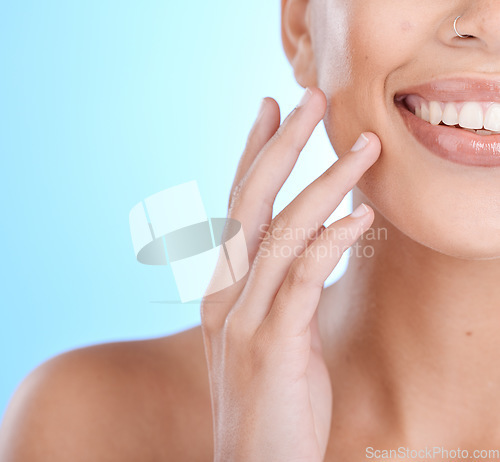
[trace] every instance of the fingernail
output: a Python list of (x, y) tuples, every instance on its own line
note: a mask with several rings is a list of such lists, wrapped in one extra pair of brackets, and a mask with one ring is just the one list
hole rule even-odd
[(310, 89), (308, 88), (306, 88), (304, 93), (300, 101), (296, 107), (300, 107), (306, 105), (312, 95), (312, 93)]
[(364, 133), (362, 133), (355, 143), (351, 149), (352, 152), (356, 152), (361, 150), (366, 147), (369, 143), (370, 142), (369, 138), (364, 135)]
[(351, 217), (355, 218), (359, 218), (364, 216), (368, 214), (369, 212), (369, 210), (367, 206), (363, 203), (357, 207), (351, 214)]

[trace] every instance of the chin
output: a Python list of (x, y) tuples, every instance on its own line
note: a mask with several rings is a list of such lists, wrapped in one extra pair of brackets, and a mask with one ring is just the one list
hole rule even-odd
[(365, 184), (363, 194), (378, 216), (375, 226), (394, 228), (396, 235), (400, 233), (418, 244), (441, 254), (451, 257), (466, 260), (489, 260), (500, 259), (500, 214), (491, 215), (484, 212), (485, 207), (476, 206), (471, 209), (456, 206), (451, 195), (447, 198), (440, 198), (428, 203), (413, 203), (413, 208), (406, 205), (402, 206), (401, 202), (388, 200), (369, 193), (374, 189)]
[(417, 235), (409, 235), (409, 237), (422, 245), (447, 256), (464, 260), (491, 260), (500, 259), (500, 242), (497, 237), (485, 230), (479, 233), (475, 233), (470, 230), (449, 230), (448, 228), (440, 229), (436, 226), (430, 233), (426, 233), (421, 236)]
[[(371, 131), (379, 137), (382, 147), (380, 158), (365, 174), (355, 189), (355, 194), (361, 194), (357, 201), (367, 201), (379, 216), (381, 226), (393, 226), (396, 230), (422, 246), (448, 256), (466, 260), (491, 260), (500, 258), (500, 125), (498, 134), (485, 134), (485, 130), (467, 130), (450, 124), (456, 121), (444, 118), (451, 126), (437, 124), (437, 116), (431, 111), (434, 124), (422, 119), (422, 108), (427, 100), (453, 100), (454, 91), (459, 83), (464, 88), (464, 82), (445, 82), (442, 87), (436, 83), (403, 91), (387, 98), (387, 104), (378, 104), (373, 100), (370, 111), (358, 112), (362, 104), (347, 103), (357, 98), (355, 93), (347, 91), (331, 95), (332, 102), (325, 118), (325, 128), (334, 150), (341, 155), (346, 152), (361, 131)], [(480, 113), (484, 104), (500, 109), (500, 91), (492, 95), (490, 90), (470, 84), (467, 98), (482, 101), (471, 107), (461, 105), (458, 109)], [(486, 109), (483, 116), (483, 128), (493, 128)], [(410, 98), (412, 92), (427, 97)], [(432, 103), (433, 112), (442, 106)], [(485, 100), (497, 101), (495, 106)]]

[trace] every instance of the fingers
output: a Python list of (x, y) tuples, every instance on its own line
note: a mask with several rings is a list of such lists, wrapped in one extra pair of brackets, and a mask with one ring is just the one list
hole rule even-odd
[(321, 121), (326, 109), (326, 98), (323, 92), (316, 88), (307, 89), (303, 99), (284, 121), (269, 141), (257, 155), (240, 182), (235, 187), (235, 195), (232, 200), (229, 216), (236, 219), (242, 223), (250, 260), (254, 258), (259, 246), (263, 227), (271, 222), (272, 214), (272, 209), (275, 197), (290, 174), (301, 151), (307, 142), (317, 124)]
[[(252, 262), (259, 246), (262, 224), (267, 224), (271, 221), (274, 198), (290, 173), (301, 149), (306, 143), (310, 135), (323, 116), (326, 106), (326, 98), (319, 88), (305, 91), (305, 97), (279, 127), (280, 113), (278, 104), (271, 98), (265, 98), (260, 112), (249, 135), (245, 151), (239, 163), (230, 198), (228, 217), (238, 220), (242, 224), (248, 255), (242, 256)], [(219, 327), (246, 283), (247, 276), (237, 283), (223, 290), (203, 298), (201, 309), (202, 325)], [(220, 258), (211, 284), (217, 285), (218, 274), (227, 274), (225, 258)], [(273, 170), (270, 182), (268, 168)]]
[[(228, 208), (230, 210), (232, 206), (231, 202), (239, 195), (238, 189), (243, 178), (258, 154), (269, 140), (273, 136), (280, 124), (280, 109), (277, 103), (274, 99), (267, 97), (262, 100), (257, 117), (250, 131), (243, 154), (240, 159), (230, 193)], [(246, 281), (246, 277), (233, 284), (221, 291), (215, 291), (213, 294), (211, 288), (219, 285), (219, 281), (227, 279), (227, 261), (225, 252), (222, 248), (218, 260), (207, 291), (211, 295), (205, 295), (202, 302), (201, 311), (202, 318), (204, 318), (208, 311), (218, 311), (224, 314), (227, 311), (226, 306), (233, 303), (239, 295)], [(233, 257), (231, 264), (233, 267), (238, 264)], [(241, 255), (240, 259), (246, 259), (249, 255)], [(209, 321), (211, 316), (206, 316)], [(228, 213), (229, 218), (232, 213)], [(214, 316), (219, 318), (222, 316)]]
[(230, 201), (236, 196), (236, 188), (240, 183), (258, 154), (280, 126), (280, 108), (276, 101), (271, 98), (267, 97), (262, 100), (258, 115), (249, 134), (245, 148), (239, 162), (233, 183), (231, 188)]
[(361, 140), (370, 143), (360, 149), (360, 144), (343, 156), (293, 200), (272, 222), (262, 243), (238, 303), (242, 307), (248, 305), (255, 307), (250, 311), (246, 309), (246, 322), (257, 326), (262, 322), (293, 262), (304, 250), (311, 234), (316, 232), (322, 224), (338, 206), (344, 197), (355, 185), (371, 165), (378, 159), (380, 152), (380, 142), (374, 133), (367, 133)]
[(374, 216), (373, 210), (363, 203), (357, 210), (350, 215), (330, 225), (291, 265), (268, 314), (261, 326), (261, 329), (268, 329), (274, 335), (291, 337), (303, 335), (313, 319), (325, 281), (338, 263), (344, 251), (356, 242), (359, 237), (371, 226)]

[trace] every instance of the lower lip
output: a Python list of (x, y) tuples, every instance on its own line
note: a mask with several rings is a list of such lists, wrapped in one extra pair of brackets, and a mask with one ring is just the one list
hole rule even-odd
[(403, 101), (394, 101), (401, 114), (406, 125), (417, 141), (434, 154), (440, 157), (453, 162), (469, 166), (492, 167), (500, 166), (500, 135), (488, 135), (484, 136), (475, 134), (465, 130), (453, 127), (440, 125), (433, 125), (416, 116), (408, 109)]

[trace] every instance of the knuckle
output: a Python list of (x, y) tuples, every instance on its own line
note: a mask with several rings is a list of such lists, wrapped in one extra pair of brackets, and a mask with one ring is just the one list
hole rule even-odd
[(268, 239), (276, 241), (283, 240), (286, 236), (290, 230), (291, 220), (290, 213), (284, 208), (271, 222), (271, 224), (268, 230)]
[(298, 112), (300, 112), (300, 108), (295, 107), (287, 116), (280, 125), (275, 132), (271, 138), (271, 145), (282, 144), (288, 145), (291, 141), (292, 143), (296, 137), (296, 130), (293, 129), (294, 121)]
[(273, 316), (276, 318), (280, 319), (285, 313), (287, 309), (287, 304), (284, 302), (283, 297), (278, 297), (273, 304), (272, 308)]
[(204, 332), (208, 334), (212, 334), (215, 333), (221, 329), (222, 323), (220, 314), (215, 310), (213, 306), (207, 302), (205, 297), (202, 301), (200, 307), (200, 311), (201, 325)]
[(244, 319), (244, 316), (240, 309), (233, 309), (227, 316), (225, 319), (223, 328), (224, 332), (224, 337), (228, 340), (232, 342), (236, 342), (240, 341), (248, 336), (248, 329), (247, 324)]
[(310, 279), (308, 275), (307, 266), (304, 259), (302, 258), (296, 260), (291, 266), (288, 273), (287, 281), (289, 286), (293, 288), (303, 286), (309, 284)]
[(299, 150), (302, 146), (301, 147), (300, 137), (298, 131), (294, 129), (293, 124), (293, 113), (289, 116), (290, 118), (285, 120), (278, 130), (275, 135), (275, 140), (276, 144), (286, 148), (287, 149)]
[(290, 267), (287, 275), (286, 282), (287, 288), (290, 290), (309, 288), (313, 289), (322, 288), (324, 281), (318, 280), (310, 275), (312, 272), (309, 263), (312, 256), (303, 254), (298, 257)]
[(289, 115), (282, 124), (282, 139), (288, 147), (297, 150), (302, 150), (304, 143), (304, 132), (301, 121), (301, 115), (304, 107), (295, 107), (293, 111)]
[(285, 345), (283, 343), (283, 337), (278, 329), (276, 329), (276, 324), (268, 324), (260, 326), (249, 344), (250, 362), (252, 370), (256, 372), (265, 372), (276, 373), (276, 368), (282, 364), (283, 356), (283, 349)]
[(251, 369), (254, 373), (263, 369), (266, 362), (267, 354), (266, 355), (267, 350), (265, 342), (256, 339), (249, 344), (249, 364)]
[(282, 143), (286, 138), (286, 136), (288, 132), (286, 128), (287, 120), (286, 118), (285, 121), (279, 126), (277, 130), (274, 134), (271, 139), (271, 145), (274, 145)]
[(273, 341), (263, 329), (259, 329), (249, 343), (248, 351), (250, 367), (255, 372), (261, 371), (267, 368), (272, 361), (271, 361), (273, 349)]

